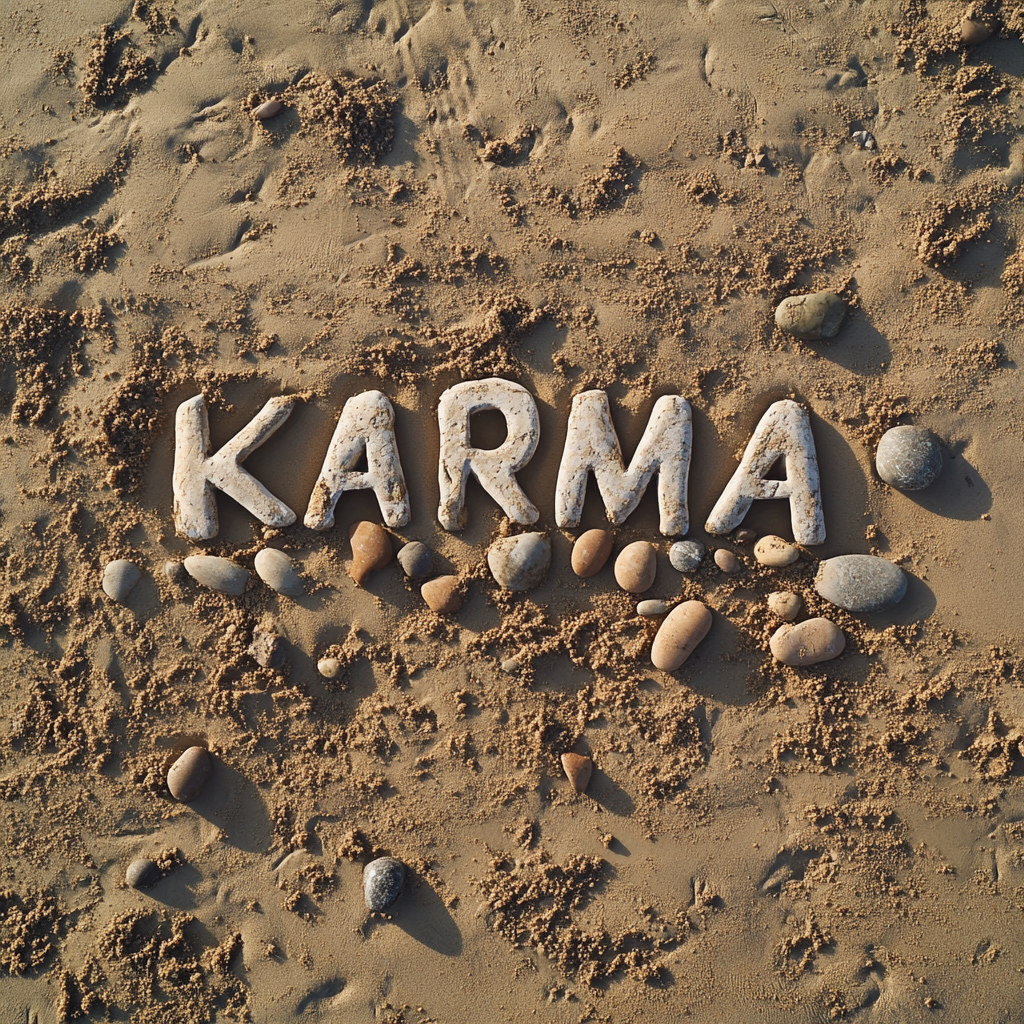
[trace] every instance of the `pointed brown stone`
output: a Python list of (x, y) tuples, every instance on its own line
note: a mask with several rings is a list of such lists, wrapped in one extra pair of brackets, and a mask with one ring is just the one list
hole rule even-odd
[(459, 587), (459, 577), (455, 575), (446, 575), (430, 581), (421, 586), (421, 595), (432, 611), (441, 614), (450, 614), (458, 611), (463, 603), (463, 595)]
[(352, 563), (349, 568), (349, 574), (358, 586), (362, 586), (365, 580), (371, 572), (382, 568), (390, 562), (392, 557), (392, 548), (389, 535), (379, 524), (367, 521), (355, 523), (350, 529), (350, 539), (353, 555)]
[(592, 758), (572, 752), (568, 752), (561, 755), (561, 762), (566, 775), (576, 793), (581, 794), (585, 791), (590, 780), (593, 767)]

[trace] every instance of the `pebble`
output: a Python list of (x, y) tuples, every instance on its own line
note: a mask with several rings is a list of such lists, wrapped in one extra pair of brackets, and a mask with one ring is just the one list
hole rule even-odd
[(940, 475), (943, 465), (943, 451), (938, 439), (927, 429), (909, 425), (892, 427), (882, 436), (876, 452), (875, 463), (877, 473), (884, 482), (901, 490), (921, 490), (931, 485)]
[(561, 754), (561, 764), (572, 787), (577, 794), (582, 794), (586, 789), (591, 777), (594, 763), (590, 757), (571, 752)]
[(585, 532), (575, 541), (571, 556), (571, 565), (574, 572), (579, 578), (588, 578), (593, 576), (603, 568), (610, 556), (613, 544), (613, 534), (609, 530), (593, 529)]
[(671, 607), (669, 601), (654, 599), (648, 599), (637, 604), (636, 610), (638, 615), (646, 617), (654, 617), (666, 614)]
[(264, 548), (257, 553), (254, 560), (254, 567), (258, 575), (271, 589), (284, 596), (297, 597), (304, 595), (305, 589), (297, 568), (290, 556), (283, 551), (273, 548)]
[(460, 588), (460, 578), (456, 575), (446, 575), (430, 581), (422, 585), (421, 594), (428, 607), (437, 614), (453, 614), (463, 606), (464, 596)]
[(161, 872), (156, 862), (148, 858), (137, 858), (128, 865), (125, 874), (125, 883), (133, 889), (147, 888), (155, 884), (161, 877)]
[(653, 584), (657, 569), (656, 550), (653, 545), (645, 541), (637, 541), (626, 546), (618, 555), (614, 564), (614, 574), (616, 581), (620, 587), (630, 593), (639, 594), (649, 589)]
[(743, 545), (748, 545), (754, 543), (757, 539), (757, 535), (756, 531), (748, 527), (742, 527), (734, 531), (733, 538), (736, 543)]
[(511, 537), (501, 538), (492, 544), (487, 554), (487, 562), (493, 576), (500, 585), (512, 591), (525, 591), (534, 588), (544, 580), (549, 570), (551, 558), (551, 544), (549, 539), (540, 533), (526, 533)]
[(392, 548), (389, 535), (380, 524), (367, 521), (362, 521), (352, 525), (349, 533), (353, 556), (352, 562), (349, 568), (349, 574), (357, 586), (362, 586), (369, 574), (386, 566), (392, 558)]
[(971, 46), (976, 45), (988, 39), (992, 33), (990, 28), (983, 22), (973, 19), (965, 17), (960, 24), (960, 37), (962, 42), (966, 45)]
[(337, 677), (341, 671), (342, 666), (339, 660), (333, 657), (329, 657), (318, 660), (317, 669), (322, 678), (333, 679)]
[(871, 132), (864, 130), (852, 133), (851, 138), (855, 145), (860, 149), (875, 150), (878, 146), (875, 138)]
[(107, 564), (104, 570), (101, 585), (105, 594), (114, 601), (119, 603), (123, 601), (141, 578), (142, 572), (134, 563), (126, 559), (117, 559)]
[(714, 554), (714, 560), (719, 569), (724, 572), (730, 574), (735, 574), (741, 571), (742, 566), (736, 555), (731, 551), (725, 548), (718, 548)]
[(217, 556), (195, 555), (184, 559), (185, 570), (200, 584), (233, 597), (238, 597), (242, 595), (250, 578), (248, 570), (229, 559)]
[(797, 594), (787, 591), (769, 593), (767, 600), (767, 604), (770, 611), (777, 616), (787, 622), (793, 621), (799, 613), (803, 605), (802, 598)]
[(840, 296), (832, 292), (821, 292), (812, 294), (786, 297), (777, 307), (775, 315), (776, 324), (786, 332), (802, 340), (815, 340), (834, 337), (838, 332), (846, 311), (846, 305)]
[(203, 746), (192, 746), (185, 750), (170, 767), (167, 776), (167, 784), (172, 796), (180, 802), (186, 803), (196, 799), (204, 789), (212, 773), (212, 761), (208, 751)]
[(704, 556), (704, 546), (697, 540), (685, 540), (674, 543), (671, 547), (669, 553), (669, 560), (672, 567), (681, 572), (689, 572), (694, 570), (702, 563)]
[(712, 623), (711, 611), (700, 601), (688, 600), (675, 607), (663, 621), (654, 639), (651, 655), (654, 666), (664, 671), (672, 672), (680, 668), (708, 632)]
[(283, 109), (284, 103), (277, 99), (269, 99), (258, 105), (253, 111), (254, 116), (261, 120), (269, 119), (277, 115)]
[(420, 541), (412, 541), (402, 546), (397, 555), (397, 560), (406, 576), (413, 579), (419, 579), (427, 577), (432, 572), (432, 557), (430, 549)]
[(513, 674), (519, 671), (521, 664), (519, 660), (514, 657), (510, 657), (501, 662), (500, 667), (502, 672), (508, 674)]
[(164, 562), (163, 571), (166, 577), (170, 580), (174, 581), (180, 579), (184, 571), (184, 567), (182, 563), (175, 560), (170, 559)]
[(834, 659), (842, 652), (845, 646), (845, 637), (841, 629), (833, 622), (824, 618), (812, 618), (796, 625), (786, 624), (779, 627), (770, 639), (770, 651), (779, 662), (794, 667), (803, 667)]
[(276, 670), (284, 666), (286, 658), (285, 646), (282, 638), (275, 633), (257, 628), (254, 632), (252, 642), (248, 648), (248, 652), (262, 668)]
[(758, 563), (771, 567), (783, 567), (792, 564), (799, 556), (799, 549), (779, 536), (769, 535), (759, 539), (754, 548), (754, 556)]
[(907, 576), (900, 568), (885, 559), (869, 555), (851, 554), (831, 558), (821, 562), (815, 580), (815, 589), (821, 597), (847, 611), (863, 613), (877, 611), (897, 603), (904, 597), (907, 587)]
[(363, 877), (364, 887), (364, 897), (366, 905), (371, 912), (382, 912), (390, 907), (398, 898), (405, 880), (405, 865), (400, 861), (391, 857), (381, 857), (370, 862), (364, 869)]

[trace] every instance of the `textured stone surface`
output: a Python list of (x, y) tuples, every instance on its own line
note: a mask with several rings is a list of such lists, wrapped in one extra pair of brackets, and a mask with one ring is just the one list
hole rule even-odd
[(782, 663), (794, 667), (808, 666), (835, 659), (845, 648), (845, 637), (842, 631), (836, 624), (825, 618), (812, 618), (795, 625), (785, 624), (779, 627), (770, 639), (770, 649), (773, 656)]
[(333, 679), (338, 677), (341, 671), (342, 666), (339, 660), (333, 657), (329, 657), (318, 660), (317, 667), (320, 676), (327, 679)]
[(123, 601), (141, 578), (141, 570), (132, 562), (126, 559), (118, 559), (108, 563), (104, 570), (102, 580), (102, 588), (105, 594), (114, 601), (119, 603)]
[(284, 666), (286, 659), (286, 651), (284, 642), (280, 636), (268, 630), (258, 628), (254, 630), (252, 642), (247, 651), (262, 668), (277, 670)]
[(821, 597), (846, 611), (864, 613), (879, 611), (900, 601), (906, 593), (908, 578), (899, 567), (884, 559), (872, 555), (850, 554), (821, 561), (815, 580), (815, 589)]
[(671, 672), (681, 667), (696, 647), (706, 636), (712, 624), (712, 614), (704, 604), (694, 599), (682, 603), (674, 608), (663, 621), (655, 637), (652, 648), (652, 662), (656, 668)]
[(909, 425), (893, 427), (883, 435), (878, 446), (875, 459), (876, 471), (883, 481), (901, 490), (911, 491), (924, 489), (932, 484), (940, 474), (943, 466), (943, 449), (937, 438), (927, 429)]
[(774, 535), (769, 535), (759, 539), (754, 548), (754, 555), (757, 562), (768, 567), (785, 567), (796, 561), (799, 556), (799, 549), (795, 546), (782, 538)]
[(254, 567), (258, 575), (267, 585), (280, 594), (291, 597), (297, 597), (303, 595), (305, 589), (297, 567), (289, 555), (279, 549), (265, 548), (257, 553), (254, 560)]
[(603, 568), (611, 554), (614, 538), (610, 531), (602, 529), (593, 529), (585, 532), (574, 542), (571, 558), (571, 566), (577, 577), (586, 578), (592, 577)]
[(775, 318), (777, 324), (782, 330), (803, 340), (813, 340), (833, 338), (838, 332), (846, 312), (846, 304), (840, 296), (831, 292), (820, 292), (807, 295), (791, 296), (783, 300), (776, 309)]
[(401, 892), (405, 879), (406, 870), (403, 862), (391, 857), (382, 857), (368, 863), (363, 872), (364, 898), (367, 908), (372, 912), (382, 912), (392, 906)]
[(797, 594), (786, 591), (770, 593), (767, 598), (767, 604), (770, 611), (783, 620), (787, 622), (793, 621), (799, 613), (803, 605), (802, 598)]
[(196, 799), (205, 788), (212, 774), (212, 760), (207, 750), (200, 746), (192, 746), (185, 750), (172, 764), (167, 774), (167, 784), (172, 796), (180, 802), (186, 803)]
[(630, 593), (639, 594), (649, 589), (653, 584), (657, 569), (656, 550), (653, 545), (645, 541), (637, 541), (626, 546), (617, 556), (614, 566), (614, 574), (616, 581), (620, 587)]
[(487, 562), (493, 576), (498, 583), (510, 590), (517, 591), (526, 591), (538, 586), (546, 577), (551, 561), (551, 541), (541, 533), (527, 533), (512, 537), (502, 538), (495, 542), (488, 551)]
[(242, 595), (250, 578), (250, 573), (245, 568), (230, 560), (219, 556), (196, 555), (184, 559), (185, 570), (200, 584), (227, 595), (237, 597)]
[(703, 545), (697, 540), (685, 540), (674, 543), (671, 547), (669, 553), (670, 564), (679, 572), (690, 572), (699, 567), (703, 560), (705, 551)]
[(650, 617), (655, 617), (666, 614), (670, 607), (669, 602), (657, 599), (648, 599), (637, 604), (637, 614), (641, 616)]

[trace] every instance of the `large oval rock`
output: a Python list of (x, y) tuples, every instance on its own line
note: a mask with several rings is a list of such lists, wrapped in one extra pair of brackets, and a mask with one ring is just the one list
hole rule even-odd
[(786, 624), (779, 627), (770, 639), (770, 649), (773, 656), (782, 663), (794, 667), (803, 667), (834, 659), (842, 652), (845, 646), (845, 637), (842, 631), (836, 624), (825, 618), (812, 618), (798, 624)]
[(141, 578), (141, 570), (132, 562), (126, 559), (118, 559), (108, 563), (104, 570), (101, 585), (104, 593), (114, 601), (119, 603), (123, 601)]
[(712, 612), (700, 601), (688, 600), (675, 607), (661, 624), (653, 642), (651, 657), (655, 667), (664, 671), (672, 672), (680, 668), (696, 647), (707, 634), (712, 624)]
[(938, 439), (927, 429), (909, 425), (893, 427), (883, 435), (877, 448), (875, 462), (877, 473), (884, 482), (901, 490), (921, 490), (932, 484), (938, 478), (943, 466), (943, 451)]
[(382, 912), (387, 909), (394, 903), (401, 891), (405, 878), (405, 865), (400, 861), (391, 857), (381, 857), (370, 862), (364, 869), (363, 879), (364, 883), (364, 897), (366, 905), (371, 912)]
[(432, 570), (432, 557), (430, 549), (420, 541), (411, 541), (403, 546), (398, 552), (397, 559), (405, 575), (412, 579), (420, 579), (429, 576)]
[(487, 554), (487, 562), (493, 576), (500, 585), (514, 591), (525, 591), (534, 588), (544, 580), (550, 567), (551, 555), (551, 541), (541, 533), (526, 533), (517, 536), (503, 538), (493, 543)]
[(185, 570), (199, 583), (211, 589), (236, 597), (242, 595), (250, 578), (248, 570), (229, 559), (217, 556), (195, 555), (184, 559)]
[(775, 318), (777, 324), (782, 330), (803, 340), (815, 340), (834, 337), (838, 332), (846, 311), (846, 305), (840, 296), (832, 292), (820, 292), (807, 295), (791, 296), (783, 300), (776, 309)]
[(571, 558), (571, 565), (574, 572), (578, 577), (585, 578), (592, 577), (605, 565), (611, 553), (613, 542), (613, 535), (610, 531), (602, 529), (593, 529), (585, 532), (574, 542)]
[(296, 597), (303, 595), (304, 586), (297, 567), (289, 555), (279, 549), (265, 548), (257, 553), (254, 560), (254, 567), (259, 577), (272, 589), (285, 596)]
[(799, 556), (799, 548), (780, 537), (773, 535), (769, 535), (759, 539), (754, 548), (754, 556), (758, 563), (770, 567), (784, 567), (793, 563)]
[(208, 752), (204, 747), (196, 745), (188, 748), (177, 758), (168, 771), (167, 784), (172, 796), (180, 802), (187, 803), (199, 797), (208, 782), (212, 773), (212, 760)]
[(614, 566), (614, 573), (616, 581), (620, 587), (630, 593), (638, 594), (647, 590), (653, 585), (657, 569), (656, 550), (653, 545), (645, 541), (637, 541), (626, 546), (617, 556)]
[(368, 521), (360, 521), (350, 528), (350, 540), (353, 556), (349, 569), (349, 574), (357, 586), (362, 586), (369, 574), (386, 566), (392, 559), (392, 548), (389, 535), (380, 524)]
[(895, 604), (904, 597), (907, 587), (907, 577), (899, 567), (884, 559), (872, 555), (851, 554), (831, 558), (821, 562), (815, 580), (815, 589), (821, 597), (847, 611), (859, 613), (875, 612)]
[(464, 599), (460, 586), (460, 581), (458, 575), (446, 575), (427, 582), (421, 588), (421, 595), (430, 609), (439, 614), (452, 614), (458, 611), (462, 606)]

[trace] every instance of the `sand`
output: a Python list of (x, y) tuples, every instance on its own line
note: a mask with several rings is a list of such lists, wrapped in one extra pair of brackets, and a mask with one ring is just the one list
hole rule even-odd
[[(0, 1016), (4, 1020), (519, 1022), (1002, 1021), (1024, 1015), (1024, 709), (1020, 362), (1023, 11), (1013, 0), (578, 2), (110, 3), (41, 2), (4, 11), (0, 103), (0, 556)], [(659, 545), (653, 598), (704, 600), (715, 613), (710, 634), (675, 675), (655, 671), (648, 658), (657, 620), (640, 618), (608, 567), (586, 581), (570, 572), (571, 538), (604, 522), (592, 485), (579, 531), (554, 528), (554, 486), (571, 398), (585, 388), (606, 388), (626, 454), (633, 452), (657, 397), (679, 393), (694, 407), (689, 536), (738, 554), (741, 573), (672, 570), (652, 488), (615, 538)], [(520, 479), (554, 545), (547, 582), (526, 594), (501, 593), (485, 569), (488, 543), (514, 530), (474, 483), (464, 532), (437, 525), (437, 398), (451, 384), (491, 374), (520, 382), (538, 399), (542, 440)], [(349, 525), (381, 516), (369, 492), (345, 494), (329, 532), (300, 525), (343, 401), (379, 387), (392, 401), (413, 516), (393, 541), (424, 540), (440, 573), (460, 575), (467, 597), (457, 615), (435, 616), (394, 562), (357, 589), (347, 574)], [(749, 549), (700, 529), (765, 408), (790, 395), (808, 406), (820, 460), (827, 539), (787, 568), (758, 567)], [(299, 525), (270, 530), (223, 497), (217, 538), (196, 546), (174, 536), (171, 486), (175, 408), (204, 392), (217, 447), (277, 394), (299, 396), (293, 417), (245, 466), (299, 514)], [(828, 606), (812, 589), (817, 559), (850, 552), (882, 554), (911, 574), (907, 597), (893, 609), (860, 618)], [(282, 598), (256, 580), (235, 600), (163, 571), (199, 550), (251, 564), (264, 544), (286, 549), (307, 574), (307, 596)], [(788, 588), (846, 631), (845, 653), (813, 668), (787, 669), (770, 658), (768, 594)], [(932, 428), (947, 448), (943, 474), (929, 490), (902, 495), (874, 475), (873, 448), (889, 426), (911, 422)], [(775, 328), (774, 307), (787, 294), (836, 290), (851, 307), (835, 339), (802, 343)], [(369, 917), (362, 901), (362, 864), (392, 854), (409, 866), (409, 884), (386, 916)], [(193, 805), (171, 800), (165, 770), (192, 743), (215, 754), (214, 778)], [(104, 565), (131, 558), (144, 576), (121, 606), (100, 591)], [(247, 652), (256, 629), (285, 638), (286, 668), (262, 669)], [(786, 503), (755, 503), (744, 526), (792, 538)], [(124, 868), (138, 856), (156, 858), (164, 875), (151, 890), (126, 888)], [(574, 794), (558, 760), (567, 751), (593, 756), (586, 793)], [(959, 43), (965, 13), (995, 30), (971, 49)], [(473, 440), (497, 446), (503, 425), (481, 414)], [(252, 111), (275, 96), (285, 109), (263, 122)], [(330, 681), (315, 670), (326, 656), (343, 666)], [(876, 149), (857, 148), (852, 132), (871, 131)]]

